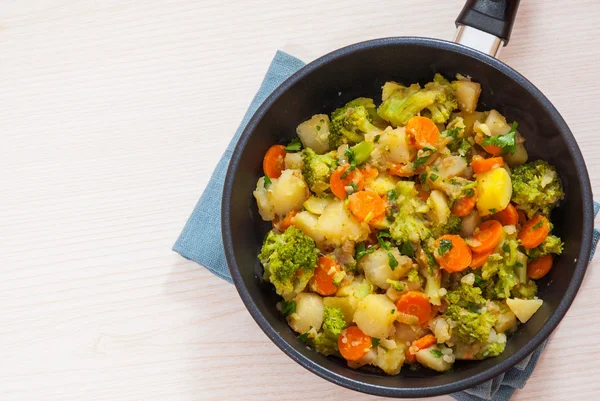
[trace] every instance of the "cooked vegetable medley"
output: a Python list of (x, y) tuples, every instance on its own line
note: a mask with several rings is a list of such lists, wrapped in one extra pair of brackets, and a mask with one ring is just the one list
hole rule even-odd
[(551, 232), (550, 212), (564, 196), (559, 177), (554, 167), (542, 160), (530, 162), (517, 122), (508, 123), (498, 111), (476, 111), (481, 85), (459, 75), (452, 83), (437, 73), (430, 84), (404, 86), (393, 81), (384, 84), (380, 106), (369, 98), (357, 98), (328, 115), (318, 114), (297, 126), (297, 138), (287, 145), (273, 145), (265, 155), (263, 166), (265, 176), (259, 179), (254, 194), (261, 217), (274, 225), (266, 237), (259, 258), (264, 267), (264, 277), (284, 300), (277, 306), (301, 341), (323, 354), (343, 357), (353, 369), (368, 364), (381, 368), (386, 374), (397, 375), (404, 364), (420, 365), (440, 372), (450, 370), (455, 360), (474, 360), (497, 356), (504, 351), (508, 336), (531, 318), (544, 302), (537, 298), (537, 282), (551, 270), (554, 256), (562, 254), (563, 241)]

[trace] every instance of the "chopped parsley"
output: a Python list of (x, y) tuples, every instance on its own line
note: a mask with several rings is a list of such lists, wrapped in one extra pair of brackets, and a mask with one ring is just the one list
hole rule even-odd
[(365, 244), (366, 243), (362, 242), (356, 246), (355, 258), (357, 262), (359, 260), (363, 257), (374, 252), (376, 249), (375, 247), (371, 247), (367, 249)]
[(510, 251), (510, 247), (508, 243), (506, 242), (505, 242), (502, 247), (502, 249), (505, 253), (509, 253)]
[(267, 188), (270, 184), (271, 186), (272, 182), (268, 175), (265, 175), (264, 178), (264, 188)]
[[(305, 332), (305, 333), (299, 335), (299, 339), (302, 343), (306, 344), (308, 340), (309, 332)], [(311, 325), (309, 330), (313, 328), (312, 327)]]
[(422, 173), (419, 177), (421, 184), (425, 184), (427, 179), (427, 173)]
[(350, 166), (341, 176), (342, 179), (345, 179), (348, 175), (351, 172), (356, 169), (357, 165), (355, 158), (354, 152), (351, 148), (347, 148), (345, 152), (345, 155), (348, 159)]
[(411, 244), (409, 242), (405, 242), (401, 245), (400, 249), (400, 253), (404, 255), (411, 257), (409, 258), (414, 258), (415, 256), (415, 251)]
[(446, 137), (450, 137), (454, 139), (452, 140), (456, 140), (458, 139), (458, 135), (461, 130), (461, 128), (454, 128), (444, 131), (442, 134), (446, 136)]
[(390, 314), (394, 314), (396, 310), (397, 309), (392, 309), (390, 313)]
[(377, 347), (380, 343), (380, 339), (378, 338), (372, 338), (372, 347)]
[(388, 251), (387, 253), (390, 267), (390, 268), (393, 272), (395, 269), (399, 264), (399, 263), (392, 253)]
[(515, 265), (516, 268), (522, 268), (523, 266), (524, 265), (520, 262), (516, 262)]
[(395, 189), (393, 189), (387, 192), (388, 199), (389, 201), (393, 201), (397, 200), (398, 196), (398, 195)]
[(380, 136), (379, 134), (374, 137), (374, 141), (376, 144), (379, 140), (381, 135)]
[(441, 358), (443, 355), (443, 354), (440, 350), (436, 349), (431, 349), (430, 352), (433, 356), (437, 358)]
[(484, 284), (485, 281), (483, 279), (480, 275), (476, 274), (474, 274), (475, 279), (475, 283), (478, 285), (480, 285)]
[(429, 177), (432, 182), (436, 181), (439, 177), (439, 176), (433, 173), (432, 172), (429, 176)]
[(442, 256), (443, 255), (452, 249), (453, 247), (452, 241), (447, 239), (441, 239), (440, 242), (438, 249), (438, 255)]
[(350, 181), (349, 186), (351, 186), (353, 190), (353, 193), (358, 191), (358, 187), (356, 183), (352, 182), (351, 183)]
[(486, 138), (482, 141), (481, 145), (484, 147), (490, 145), (500, 147), (502, 154), (510, 153), (512, 156), (516, 151), (516, 129), (518, 125), (517, 121), (513, 123), (509, 132), (503, 135), (498, 135)]
[(492, 213), (496, 213), (497, 211), (497, 209), (496, 208), (493, 208), (489, 209), (489, 212)]
[(543, 223), (543, 221), (540, 221), (532, 227), (535, 231), (536, 230), (542, 227)]
[(469, 188), (464, 191), (465, 192), (465, 196), (468, 198), (474, 197), (475, 193), (473, 188)]
[(302, 144), (299, 138), (296, 137), (284, 148), (286, 152), (296, 152), (301, 150), (302, 148)]
[(283, 302), (282, 300), (282, 315), (285, 317), (292, 314), (296, 312), (296, 302), (292, 300), (293, 301), (288, 301), (290, 302), (284, 300)]

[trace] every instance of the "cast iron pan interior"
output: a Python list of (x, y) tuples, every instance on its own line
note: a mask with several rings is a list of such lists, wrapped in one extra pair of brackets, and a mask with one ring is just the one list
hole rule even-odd
[[(501, 62), (484, 54), (450, 42), (421, 38), (389, 38), (360, 43), (333, 52), (306, 66), (282, 84), (262, 105), (247, 126), (235, 151), (226, 177), (222, 209), (223, 214), (222, 227), (227, 260), (236, 286), (250, 313), (272, 341), (302, 366), (333, 382), (358, 391), (385, 396), (406, 397), (432, 396), (459, 391), (489, 379), (508, 369), (530, 353), (549, 336), (569, 307), (581, 283), (590, 254), (593, 225), (592, 195), (588, 175), (581, 153), (566, 123), (544, 95), (522, 76)], [(429, 82), (437, 71), (450, 79), (457, 73), (471, 76), (483, 86), (479, 109), (484, 110), (495, 108), (510, 121), (518, 121), (520, 131), (527, 140), (526, 145), (531, 160), (542, 158), (557, 166), (567, 197), (551, 216), (557, 233), (566, 243), (563, 255), (557, 258), (551, 273), (539, 282), (539, 295), (544, 301), (542, 308), (510, 338), (505, 352), (499, 357), (473, 362), (458, 361), (452, 373), (440, 374), (424, 369), (414, 372), (405, 368), (399, 376), (389, 377), (370, 369), (350, 370), (340, 359), (323, 356), (309, 349), (299, 341), (275, 306), (279, 299), (271, 285), (262, 281), (262, 268), (257, 258), (261, 243), (270, 226), (261, 220), (252, 194), (258, 178), (262, 175), (262, 158), (268, 148), (275, 143), (287, 143), (295, 134), (295, 126), (317, 113), (329, 113), (346, 102), (360, 96), (373, 97), (378, 104), (381, 99), (381, 85), (390, 79), (407, 84)]]

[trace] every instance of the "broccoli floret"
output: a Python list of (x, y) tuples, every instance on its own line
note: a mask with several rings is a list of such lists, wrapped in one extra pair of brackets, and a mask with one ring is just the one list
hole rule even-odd
[(537, 295), (538, 289), (536, 284), (533, 280), (529, 280), (524, 284), (520, 284), (514, 287), (511, 291), (511, 293), (514, 298), (527, 299), (533, 299)]
[(515, 272), (514, 265), (509, 265), (504, 257), (496, 255), (491, 255), (487, 262), (482, 266), (482, 276), (483, 280), (489, 280), (485, 285), (485, 294), (486, 298), (499, 299), (509, 298), (511, 293), (512, 288), (518, 284), (517, 276)]
[(456, 305), (449, 305), (445, 312), (445, 317), (452, 320), (456, 323), (455, 331), (459, 340), (465, 343), (470, 344), (477, 341), (484, 342), (488, 339), (491, 331), (497, 319), (497, 318), (488, 312), (480, 313), (468, 310)]
[(540, 245), (535, 248), (531, 249), (526, 249), (526, 253), (530, 259), (535, 259), (550, 253), (560, 255), (563, 250), (564, 244), (560, 238), (556, 236), (552, 235), (548, 235)]
[(372, 99), (363, 98), (359, 98), (348, 103), (344, 106), (335, 110), (331, 115), (329, 142), (331, 148), (336, 148), (345, 143), (350, 143), (352, 144), (360, 142), (364, 139), (364, 134), (375, 130), (380, 131), (373, 123), (373, 119), (371, 115), (375, 109)]
[(419, 113), (428, 114), (435, 123), (445, 123), (448, 119), (453, 110), (457, 109), (457, 103), (454, 92), (450, 83), (444, 78), (440, 74), (436, 74), (433, 82), (427, 83), (423, 89), (419, 84), (414, 84), (408, 87), (397, 86), (388, 96), (378, 109), (378, 113), (384, 120), (388, 121), (395, 126), (404, 126), (413, 117)]
[(397, 210), (390, 228), (390, 234), (393, 240), (399, 243), (411, 242), (415, 243), (423, 240), (431, 236), (431, 232), (424, 214), (419, 212), (420, 209), (427, 210), (423, 201), (418, 198), (418, 194), (413, 181), (399, 181), (396, 187), (396, 191), (398, 195), (398, 199), (392, 209)]
[(332, 336), (324, 332), (320, 332), (313, 338), (309, 338), (309, 344), (318, 352), (326, 356), (331, 355), (339, 355), (338, 345), (338, 341), (336, 336)]
[(539, 160), (514, 168), (511, 174), (511, 178), (513, 190), (512, 197), (512, 201), (531, 218), (537, 213), (548, 215), (550, 212), (564, 196), (564, 194), (560, 180), (555, 168), (546, 161)]
[(318, 194), (322, 193), (329, 188), (329, 183), (332, 171), (337, 167), (338, 163), (336, 158), (334, 152), (319, 155), (310, 148), (306, 148), (301, 152), (303, 160), (303, 168), (302, 173), (311, 190)]
[(505, 350), (507, 339), (506, 335), (501, 333), (502, 334), (497, 334), (497, 340), (486, 345), (482, 353), (483, 358), (494, 357), (500, 355)]
[(290, 299), (297, 293), (302, 291), (314, 273), (319, 252), (313, 240), (292, 225), (284, 233), (276, 234), (272, 231), (267, 235), (258, 258), (264, 266), (264, 279), (274, 285), (277, 293), (285, 299)]
[(397, 291), (403, 291), (405, 288), (405, 283), (399, 280), (387, 279), (386, 282), (388, 284)]
[(346, 322), (341, 308), (335, 307), (325, 306), (324, 311), (324, 317), (322, 329), (315, 337), (310, 339), (310, 344), (320, 353), (327, 355), (338, 354), (338, 337), (346, 326)]
[(413, 282), (416, 283), (420, 281), (418, 270), (415, 268), (411, 268), (407, 274), (407, 279), (409, 282)]
[(448, 292), (445, 297), (448, 302), (453, 305), (457, 305), (464, 308), (471, 309), (480, 307), (486, 304), (487, 300), (481, 295), (483, 291), (479, 288), (462, 282), (456, 290)]
[(443, 235), (448, 234), (456, 234), (460, 233), (462, 221), (461, 218), (453, 214), (450, 214), (447, 224), (442, 224), (432, 225), (431, 232), (434, 238), (437, 238)]
[(336, 337), (339, 336), (344, 328), (346, 328), (346, 323), (343, 312), (340, 307), (335, 307), (325, 306), (324, 310), (323, 331)]

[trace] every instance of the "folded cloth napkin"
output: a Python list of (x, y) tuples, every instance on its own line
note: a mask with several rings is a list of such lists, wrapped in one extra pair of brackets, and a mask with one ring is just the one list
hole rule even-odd
[[(304, 65), (304, 63), (296, 58), (278, 50), (269, 68), (260, 88), (251, 103), (241, 123), (216, 167), (208, 184), (173, 248), (175, 252), (186, 258), (194, 261), (205, 267), (214, 274), (227, 281), (232, 282), (229, 270), (225, 258), (221, 235), (221, 199), (226, 171), (234, 148), (244, 128), (259, 106), (278, 85)], [(545, 342), (529, 356), (506, 372), (489, 381), (464, 391), (450, 395), (458, 401), (506, 401), (510, 399), (516, 389), (523, 387), (533, 371), (546, 344)], [(594, 250), (600, 237), (600, 231), (594, 230)], [(600, 204), (594, 202), (594, 209), (596, 215), (600, 209)]]

